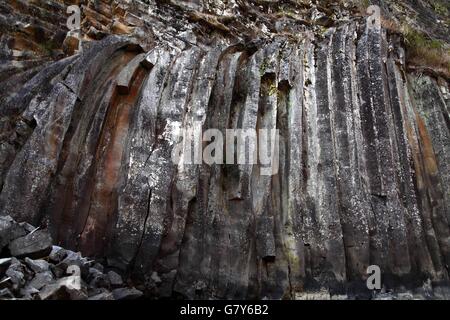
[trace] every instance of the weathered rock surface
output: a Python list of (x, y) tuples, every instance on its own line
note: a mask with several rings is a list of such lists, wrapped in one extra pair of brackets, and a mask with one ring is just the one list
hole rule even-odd
[(21, 226), (15, 223), (13, 219), (11, 217), (7, 216), (5, 217), (1, 216), (0, 219), (0, 250), (1, 250), (8, 244), (13, 240), (14, 240), (25, 235), (26, 235), (26, 233), (25, 229)]
[(12, 256), (21, 258), (26, 257), (38, 258), (46, 255), (51, 252), (52, 244), (52, 240), (48, 232), (39, 230), (33, 233), (30, 233), (22, 237), (18, 238), (14, 240), (9, 243), (9, 249)]
[[(378, 28), (368, 28), (364, 17), (354, 17), (351, 10), (297, 3), (293, 12), (275, 13), (269, 0), (260, 6), (240, 1), (171, 1), (88, 1), (84, 9), (82, 50), (73, 56), (53, 57), (54, 62), (12, 69), (0, 96), (0, 189), (0, 213), (36, 225), (47, 226), (56, 244), (98, 258), (142, 284), (148, 296), (202, 298), (293, 298), (372, 297), (365, 284), (367, 266), (379, 264), (383, 275), (383, 297), (448, 298), (450, 251), (450, 169), (449, 80), (436, 75), (407, 72), (403, 45), (399, 36)], [(203, 129), (280, 129), (279, 170), (274, 176), (260, 176), (261, 165), (185, 165), (171, 161), (180, 128), (192, 128), (200, 120)], [(19, 256), (25, 237), (0, 220), (0, 243)], [(92, 283), (115, 286), (110, 277), (77, 256), (78, 265)], [(143, 294), (132, 289), (91, 292), (100, 299), (137, 297)], [(40, 297), (71, 296), (66, 280), (51, 285)], [(69, 264), (55, 250), (49, 257), (64, 272)], [(334, 18), (332, 22), (323, 20), (324, 11)], [(14, 270), (15, 282), (20, 283), (20, 270)], [(27, 8), (22, 1), (6, 1), (5, 8), (16, 2)], [(301, 14), (304, 5), (308, 20)], [(17, 62), (7, 55), (7, 63)], [(390, 8), (391, 1), (380, 2)], [(425, 27), (428, 20), (418, 20)], [(89, 290), (80, 296), (87, 299)]]

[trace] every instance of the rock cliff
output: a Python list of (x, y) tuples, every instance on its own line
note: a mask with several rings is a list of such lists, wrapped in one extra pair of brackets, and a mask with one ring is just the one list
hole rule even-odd
[[(363, 4), (335, 1), (109, 1), (5, 0), (0, 3), (0, 61), (0, 214), (48, 228), (57, 244), (101, 260), (146, 285), (147, 296), (201, 298), (298, 298), (305, 292), (325, 290), (332, 295), (366, 295), (367, 266), (378, 265), (382, 271), (384, 290), (416, 290), (431, 282), (431, 294), (448, 289), (450, 254), (450, 116), (450, 70), (410, 61), (411, 44), (407, 35), (394, 28), (406, 13), (409, 27), (444, 45), (442, 62), (449, 44), (448, 2), (434, 7), (422, 1), (372, 1), (381, 6), (385, 19), (381, 27), (369, 25)], [(261, 165), (197, 165), (173, 164), (172, 157), (180, 128), (191, 128), (200, 120), (203, 129), (279, 129), (279, 171), (273, 176), (260, 175)], [(68, 32), (66, 6), (80, 4), (82, 15), (81, 30)]]

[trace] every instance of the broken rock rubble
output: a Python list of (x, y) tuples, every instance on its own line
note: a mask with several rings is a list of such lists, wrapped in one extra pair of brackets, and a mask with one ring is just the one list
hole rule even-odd
[(101, 264), (83, 257), (80, 252), (76, 252), (52, 245), (52, 238), (48, 232), (34, 227), (27, 223), (18, 223), (8, 216), (0, 216), (0, 300), (10, 299), (31, 300), (110, 300), (137, 299), (143, 296), (142, 292), (133, 287), (129, 287), (120, 274), (106, 268)]

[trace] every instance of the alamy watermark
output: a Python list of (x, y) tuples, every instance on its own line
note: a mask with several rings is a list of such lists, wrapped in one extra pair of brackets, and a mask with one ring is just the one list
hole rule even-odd
[(279, 166), (279, 129), (227, 129), (223, 132), (217, 129), (208, 129), (202, 132), (202, 121), (196, 121), (192, 127), (186, 128), (180, 131), (178, 135), (178, 142), (174, 148), (172, 154), (172, 160), (175, 165), (198, 165), (202, 164), (213, 165), (231, 164), (244, 165), (259, 165), (259, 171), (260, 175), (277, 175)]
[(372, 265), (367, 268), (367, 274), (370, 275), (367, 280), (366, 283), (368, 289), (371, 290), (381, 290), (381, 270), (379, 266), (377, 265)]
[(69, 30), (72, 31), (80, 30), (81, 28), (81, 10), (79, 6), (77, 5), (72, 5), (67, 7), (67, 13), (71, 15), (67, 19), (66, 25)]
[(66, 25), (69, 31), (69, 34), (75, 35), (78, 39), (78, 51), (82, 51), (81, 40), (81, 10), (79, 6), (77, 5), (72, 5), (67, 7), (67, 11), (66, 11), (70, 16), (67, 18)]
[(367, 19), (367, 24), (368, 28), (373, 29), (380, 29), (381, 27), (381, 8), (376, 5), (372, 5), (367, 8), (367, 14), (369, 14), (368, 18)]

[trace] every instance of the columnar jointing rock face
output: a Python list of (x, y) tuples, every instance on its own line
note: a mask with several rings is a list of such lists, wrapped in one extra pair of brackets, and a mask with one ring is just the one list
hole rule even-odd
[[(148, 284), (154, 295), (164, 297), (180, 294), (186, 297), (241, 298), (294, 298), (298, 292), (325, 287), (334, 292), (364, 291), (368, 265), (380, 265), (387, 289), (401, 285), (421, 286), (427, 278), (440, 283), (448, 280), (450, 201), (449, 185), (450, 179), (449, 86), (446, 80), (405, 73), (402, 48), (382, 30), (366, 28), (362, 23), (353, 22), (329, 29), (321, 38), (306, 32), (294, 40), (280, 36), (254, 45), (231, 45), (225, 40), (215, 40), (207, 45), (189, 45), (177, 48), (158, 41), (148, 54), (124, 37), (110, 36), (92, 44), (80, 54), (49, 64), (24, 85), (18, 94), (11, 94), (0, 111), (2, 116), (0, 213), (38, 225), (47, 223), (57, 244), (82, 251), (84, 255), (106, 257), (109, 264), (127, 271)], [(203, 129), (258, 128), (276, 128), (280, 130), (280, 164), (278, 174), (271, 176), (260, 175), (260, 165), (173, 165), (172, 155), (179, 129), (193, 127), (195, 121), (202, 121)]]

